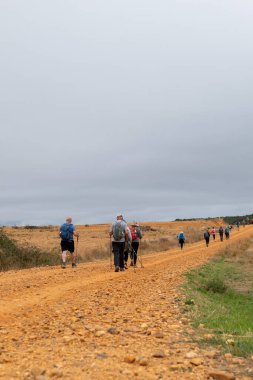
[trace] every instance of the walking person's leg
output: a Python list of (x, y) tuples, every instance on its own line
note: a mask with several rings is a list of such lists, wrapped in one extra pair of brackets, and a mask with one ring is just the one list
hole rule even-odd
[(74, 241), (72, 241), (68, 243), (69, 247), (69, 251), (71, 255), (72, 268), (76, 267), (76, 254), (74, 245)]
[(119, 271), (120, 264), (119, 261), (119, 247), (117, 242), (112, 242), (112, 248), (114, 256), (114, 261), (115, 271)]
[(124, 254), (125, 242), (120, 242), (118, 243), (119, 245), (119, 263), (120, 271), (124, 271)]
[(66, 264), (67, 254), (68, 248), (65, 241), (61, 241), (61, 245), (62, 255), (61, 253), (62, 261), (62, 265), (61, 265), (64, 270), (66, 268)]
[(139, 242), (132, 242), (133, 259), (133, 261), (134, 266), (136, 266), (137, 260), (138, 250), (139, 246)]

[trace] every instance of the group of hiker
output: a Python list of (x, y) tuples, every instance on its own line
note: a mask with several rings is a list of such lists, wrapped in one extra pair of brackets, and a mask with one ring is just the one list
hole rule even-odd
[[(112, 224), (109, 231), (110, 243), (110, 251), (113, 252), (115, 272), (122, 272), (126, 269), (128, 269), (128, 261), (130, 255), (130, 266), (136, 267), (140, 242), (142, 238), (142, 233), (139, 225), (135, 222), (131, 224), (131, 227), (128, 227), (127, 223), (124, 219), (122, 214), (118, 214), (116, 220)], [(62, 268), (65, 269), (66, 265), (67, 252), (70, 252), (72, 268), (76, 268), (76, 255), (74, 237), (77, 237), (77, 241), (78, 243), (79, 234), (77, 233), (71, 217), (68, 217), (65, 223), (60, 226), (60, 231), (62, 258)], [(207, 228), (204, 232), (204, 238), (207, 248), (209, 245), (211, 235), (215, 242), (217, 232), (219, 233), (220, 241), (223, 241), (224, 234), (227, 241), (230, 237), (232, 226), (230, 225), (226, 227), (220, 226), (218, 232), (215, 227)], [(178, 242), (182, 250), (186, 241), (186, 240), (183, 230), (177, 235)]]
[(139, 225), (136, 223), (131, 224), (131, 227), (128, 227), (126, 222), (123, 218), (122, 214), (116, 216), (116, 221), (112, 225), (110, 229), (109, 233), (112, 243), (112, 251), (114, 255), (114, 262), (115, 272), (123, 271), (128, 268), (128, 259), (130, 254), (131, 261), (130, 265), (135, 267), (137, 262), (137, 258), (140, 241), (142, 238), (142, 234)]
[[(230, 225), (226, 227), (225, 228), (222, 226), (219, 227), (218, 232), (220, 239), (220, 241), (223, 241), (224, 236), (224, 234), (227, 241), (230, 237), (232, 226)], [(207, 228), (204, 233), (204, 239), (207, 247), (209, 246), (210, 238), (211, 235), (214, 241), (216, 238), (216, 234), (217, 232), (215, 227), (212, 227), (211, 231), (210, 232), (210, 228)]]
[[(130, 265), (131, 266), (135, 267), (137, 263), (137, 258), (140, 241), (142, 238), (142, 234), (139, 225), (135, 222), (129, 227), (121, 214), (116, 216), (116, 221), (111, 226), (109, 231), (110, 241), (110, 247), (114, 255), (114, 260), (115, 272), (123, 271), (128, 268), (128, 263), (129, 255), (131, 260)], [(75, 225), (72, 222), (72, 217), (67, 217), (65, 223), (61, 225), (59, 233), (61, 239), (62, 263), (61, 265), (64, 270), (66, 266), (67, 251), (70, 253), (71, 257), (72, 268), (76, 268), (76, 255), (74, 237), (77, 237), (78, 242), (79, 235), (76, 231)]]
[[(204, 231), (204, 239), (207, 247), (209, 246), (210, 240), (211, 235), (213, 239), (215, 242), (217, 232), (215, 227), (212, 227), (212, 229), (208, 228)], [(227, 241), (230, 237), (232, 226), (230, 225), (226, 227), (225, 228), (222, 226), (219, 227), (218, 232), (220, 239), (220, 241), (223, 241), (224, 234)], [(182, 231), (177, 235), (179, 246), (180, 244), (181, 250), (182, 250), (186, 241), (186, 239), (183, 231)]]

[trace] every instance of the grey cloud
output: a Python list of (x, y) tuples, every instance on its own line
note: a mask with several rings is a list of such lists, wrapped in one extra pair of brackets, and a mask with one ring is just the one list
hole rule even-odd
[(72, 214), (76, 222), (109, 222), (120, 209), (128, 219), (153, 220), (171, 219), (179, 217), (208, 216), (252, 212), (252, 181), (250, 177), (250, 165), (252, 158), (252, 68), (253, 54), (251, 41), (253, 8), (252, 2), (183, 0), (179, 2), (147, 0), (121, 2), (110, 0), (106, 2), (95, 0), (88, 4), (80, 1), (44, 1), (39, 4), (30, 0), (10, 2), (6, 0), (0, 4), (0, 41), (2, 48), (2, 58), (0, 64), (0, 115), (1, 135), (0, 166), (1, 181), (0, 190), (0, 223), (18, 219), (25, 223), (58, 223), (68, 214)]

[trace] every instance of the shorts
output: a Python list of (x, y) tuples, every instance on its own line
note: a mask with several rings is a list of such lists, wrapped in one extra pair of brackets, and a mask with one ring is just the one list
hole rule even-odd
[(69, 241), (63, 240), (61, 242), (61, 248), (62, 252), (65, 251), (69, 251), (70, 253), (74, 253), (74, 242), (73, 240)]

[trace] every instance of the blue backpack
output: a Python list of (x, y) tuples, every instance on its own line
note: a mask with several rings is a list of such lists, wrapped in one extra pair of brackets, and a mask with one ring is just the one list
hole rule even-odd
[(73, 224), (64, 223), (61, 227), (60, 230), (60, 236), (62, 240), (64, 240), (68, 241), (73, 240), (73, 236), (74, 228)]
[(185, 240), (184, 234), (182, 233), (180, 233), (178, 237), (178, 240)]

